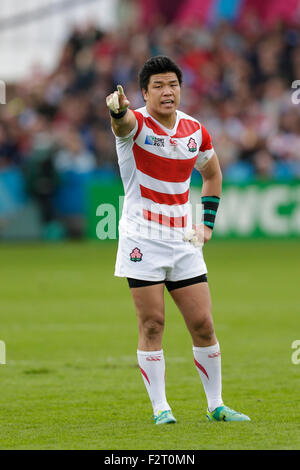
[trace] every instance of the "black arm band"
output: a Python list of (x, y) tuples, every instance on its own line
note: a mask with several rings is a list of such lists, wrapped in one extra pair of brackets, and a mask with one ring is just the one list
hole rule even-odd
[(120, 119), (125, 116), (125, 115), (127, 112), (128, 108), (126, 108), (126, 109), (118, 113), (113, 112), (110, 108), (110, 114), (112, 117), (112, 118), (116, 119)]
[(203, 221), (204, 225), (205, 225), (212, 229), (214, 228), (215, 219), (219, 204), (220, 200), (220, 198), (216, 196), (205, 196), (201, 198), (203, 206)]

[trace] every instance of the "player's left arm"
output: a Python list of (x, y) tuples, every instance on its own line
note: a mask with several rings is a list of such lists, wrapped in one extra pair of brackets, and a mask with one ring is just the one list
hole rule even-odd
[[(208, 220), (204, 222), (204, 234), (203, 231), (203, 226), (201, 226), (201, 230), (204, 238), (203, 242), (205, 243), (211, 239), (213, 230), (213, 222), (218, 206), (217, 199), (220, 199), (222, 190), (222, 174), (218, 158), (215, 152), (211, 158), (210, 158), (205, 166), (199, 169), (199, 171), (202, 176), (203, 182), (201, 195), (204, 208), (208, 214), (204, 219), (210, 219), (211, 222)], [(200, 228), (196, 227), (196, 233)], [(209, 209), (205, 209), (206, 206)], [(211, 211), (211, 214), (208, 212)]]
[(222, 174), (218, 158), (215, 151), (213, 155), (210, 159), (206, 165), (202, 168), (199, 171), (202, 176), (203, 180), (202, 191), (202, 197), (209, 196), (214, 196), (221, 197), (222, 187)]

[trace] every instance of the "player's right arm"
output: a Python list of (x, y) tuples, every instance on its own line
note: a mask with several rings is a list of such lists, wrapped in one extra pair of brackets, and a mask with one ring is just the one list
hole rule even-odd
[(130, 104), (125, 94), (121, 85), (117, 85), (117, 89), (118, 90), (106, 97), (106, 103), (110, 111), (111, 119), (111, 124), (114, 132), (116, 136), (120, 137), (124, 137), (128, 135), (134, 128), (136, 124), (136, 118), (134, 113), (128, 108)]

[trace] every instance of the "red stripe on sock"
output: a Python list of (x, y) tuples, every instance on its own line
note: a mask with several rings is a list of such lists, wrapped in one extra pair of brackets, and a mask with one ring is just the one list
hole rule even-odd
[(209, 377), (207, 373), (207, 372), (203, 366), (194, 358), (194, 361), (197, 368), (206, 375), (206, 376), (209, 381)]
[(140, 367), (141, 372), (142, 374), (148, 382), (150, 386), (150, 381), (145, 371)]

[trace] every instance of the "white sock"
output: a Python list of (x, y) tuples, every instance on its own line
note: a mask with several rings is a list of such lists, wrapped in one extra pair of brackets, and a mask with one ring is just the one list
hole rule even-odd
[(137, 353), (138, 362), (146, 388), (152, 404), (154, 415), (157, 415), (158, 411), (170, 410), (170, 406), (167, 402), (165, 392), (165, 362), (163, 352), (163, 350), (157, 351), (144, 351), (138, 350)]
[(205, 392), (208, 404), (208, 408), (210, 412), (219, 406), (223, 405), (222, 396), (221, 360), (219, 343), (218, 342), (214, 345), (206, 347), (197, 347), (193, 346), (194, 361), (200, 376)]

